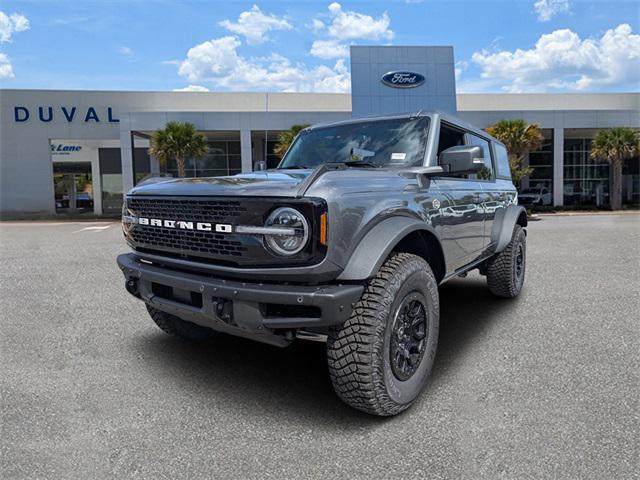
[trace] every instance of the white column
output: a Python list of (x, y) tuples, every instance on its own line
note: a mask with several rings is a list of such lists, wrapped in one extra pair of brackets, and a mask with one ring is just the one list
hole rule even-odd
[(160, 174), (160, 164), (158, 160), (155, 156), (149, 156), (150, 166), (150, 174), (154, 175), (155, 176), (159, 176)]
[(554, 150), (553, 155), (553, 173), (554, 177), (553, 182), (553, 196), (554, 206), (562, 206), (564, 202), (564, 129), (561, 127), (555, 127), (553, 131), (553, 146)]
[(131, 131), (121, 123), (120, 137), (121, 159), (123, 190), (125, 194), (134, 187), (133, 169), (133, 155), (132, 146)]
[(240, 130), (241, 154), (241, 164), (242, 172), (251, 172), (253, 169), (252, 148), (251, 143), (251, 130), (247, 129)]
[(91, 164), (92, 172), (92, 186), (94, 209), (94, 215), (103, 215), (102, 196), (102, 190), (100, 169), (99, 162), (99, 148), (95, 148), (95, 153), (92, 158)]

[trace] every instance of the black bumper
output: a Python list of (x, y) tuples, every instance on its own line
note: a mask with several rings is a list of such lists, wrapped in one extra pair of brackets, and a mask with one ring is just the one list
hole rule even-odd
[(295, 329), (321, 328), (340, 324), (347, 320), (364, 289), (363, 285), (331, 285), (309, 286), (257, 283), (224, 280), (202, 275), (174, 270), (143, 262), (134, 254), (124, 254), (117, 257), (118, 265), (124, 274), (127, 290), (133, 295), (156, 309), (175, 315), (185, 320), (223, 332), (281, 346), (287, 345), (292, 339), (286, 332)]

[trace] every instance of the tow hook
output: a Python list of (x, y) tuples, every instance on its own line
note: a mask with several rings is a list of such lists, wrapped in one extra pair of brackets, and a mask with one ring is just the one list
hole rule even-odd
[(125, 282), (125, 287), (128, 292), (133, 295), (137, 297), (139, 297), (138, 284), (138, 280), (135, 278), (128, 278)]
[(228, 324), (236, 324), (233, 320), (233, 305), (232, 301), (221, 298), (215, 297), (213, 299), (214, 309), (217, 317), (224, 322)]

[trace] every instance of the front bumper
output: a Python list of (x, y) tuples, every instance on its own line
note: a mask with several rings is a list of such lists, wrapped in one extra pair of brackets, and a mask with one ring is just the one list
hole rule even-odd
[(291, 330), (320, 328), (341, 324), (349, 318), (354, 304), (361, 296), (364, 289), (363, 285), (329, 285), (309, 286), (240, 282), (180, 271), (144, 262), (136, 254), (118, 255), (117, 262), (125, 277), (126, 287), (130, 293), (154, 308), (194, 323), (223, 332), (285, 347), (292, 339)]

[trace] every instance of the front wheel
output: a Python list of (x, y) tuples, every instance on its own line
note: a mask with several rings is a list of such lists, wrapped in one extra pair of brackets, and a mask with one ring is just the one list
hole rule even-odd
[(524, 283), (526, 264), (526, 237), (524, 229), (516, 223), (510, 243), (506, 246), (504, 250), (487, 261), (486, 273), (489, 288), (494, 295), (505, 298), (515, 298), (520, 292)]
[(361, 298), (354, 308), (350, 318), (342, 325), (330, 331), (327, 343), (327, 352), (330, 377), (336, 393), (348, 405), (372, 415), (389, 416), (397, 414), (408, 408), (420, 394), (432, 369), (438, 340), (439, 328), (439, 302), (437, 282), (428, 263), (420, 257), (405, 253), (396, 253), (387, 259), (374, 278), (370, 280)]

